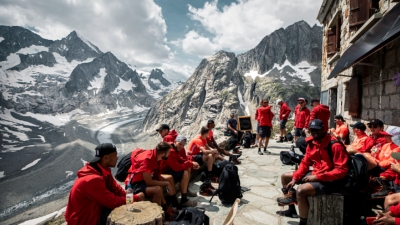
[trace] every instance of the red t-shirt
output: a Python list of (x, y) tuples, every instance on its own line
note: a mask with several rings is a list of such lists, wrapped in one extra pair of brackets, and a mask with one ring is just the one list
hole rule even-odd
[(200, 153), (201, 152), (200, 147), (205, 147), (207, 142), (207, 140), (202, 138), (200, 134), (190, 141), (188, 148), (188, 155), (196, 155)]
[(208, 138), (211, 142), (213, 138), (213, 132), (210, 128)]

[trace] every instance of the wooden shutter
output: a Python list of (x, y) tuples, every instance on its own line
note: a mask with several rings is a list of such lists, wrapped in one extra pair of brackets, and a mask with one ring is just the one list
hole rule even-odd
[(349, 115), (353, 116), (354, 117), (358, 117), (360, 116), (361, 96), (361, 87), (358, 76), (354, 76), (356, 77), (352, 77), (349, 82), (349, 89), (348, 87), (349, 93)]
[(353, 27), (358, 27), (365, 23), (369, 18), (370, 16), (370, 9), (372, 5), (372, 4), (371, 0), (350, 0), (350, 27), (355, 28)]
[(338, 52), (340, 51), (341, 41), (341, 30), (342, 20), (339, 15), (336, 20), (337, 20), (336, 22), (336, 26), (335, 30), (336, 28), (335, 41), (335, 51)]
[(336, 29), (335, 27), (328, 30), (327, 41), (328, 41), (327, 48), (327, 55), (329, 56), (335, 54), (337, 51), (336, 43), (337, 43), (336, 33)]

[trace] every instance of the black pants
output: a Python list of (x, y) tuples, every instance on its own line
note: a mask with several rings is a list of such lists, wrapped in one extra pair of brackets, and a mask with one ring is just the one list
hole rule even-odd
[(106, 208), (104, 207), (100, 216), (100, 225), (106, 225), (107, 221), (107, 219), (109, 215), (112, 211), (112, 209)]

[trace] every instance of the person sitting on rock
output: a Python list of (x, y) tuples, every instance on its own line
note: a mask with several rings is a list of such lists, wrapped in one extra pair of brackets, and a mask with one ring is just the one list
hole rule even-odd
[(261, 150), (261, 146), (264, 140), (264, 154), (268, 154), (272, 153), (267, 150), (267, 149), (269, 141), (270, 135), (271, 137), (272, 122), (274, 115), (271, 109), (273, 107), (268, 105), (269, 101), (267, 99), (263, 99), (262, 102), (262, 106), (261, 106), (256, 110), (255, 117), (259, 124), (259, 128), (258, 132), (259, 136), (258, 145), (258, 154), (263, 156), (263, 152)]
[(192, 168), (196, 170), (200, 168), (199, 164), (188, 159), (181, 158), (179, 151), (185, 151), (185, 146), (187, 141), (186, 137), (182, 135), (178, 135), (175, 140), (170, 151), (170, 153), (167, 160), (161, 160), (160, 168), (162, 175), (167, 174), (172, 175), (174, 183), (180, 182), (181, 192), (181, 200), (180, 204), (187, 207), (192, 206), (192, 207), (197, 205), (197, 202), (189, 200), (187, 197), (195, 197), (198, 195), (194, 192), (190, 192), (188, 187), (191, 170)]
[[(297, 216), (296, 210), (293, 204), (297, 202), (300, 216), (300, 225), (306, 225), (309, 207), (309, 203), (307, 197), (331, 193), (335, 191), (339, 188), (340, 180), (346, 176), (348, 171), (347, 163), (349, 159), (349, 155), (345, 148), (342, 144), (337, 142), (332, 144), (331, 149), (333, 158), (332, 159), (326, 149), (331, 142), (337, 140), (326, 132), (323, 121), (315, 118), (309, 125), (311, 136), (306, 139), (307, 145), (306, 153), (299, 166), (298, 170), (294, 172), (290, 172), (286, 173), (281, 176), (282, 186), (282, 190), (285, 196), (277, 199), (279, 205), (290, 205), (288, 210), (284, 211), (279, 211), (276, 213), (284, 216), (293, 217)], [(296, 184), (300, 184), (296, 190), (292, 188)], [(313, 166), (313, 170), (310, 170), (310, 166)]]
[(188, 155), (192, 156), (194, 161), (198, 163), (201, 167), (204, 163), (207, 163), (207, 179), (210, 180), (213, 178), (212, 170), (213, 166), (213, 164), (217, 158), (224, 160), (224, 158), (219, 155), (218, 150), (209, 147), (207, 143), (207, 139), (209, 134), (209, 129), (206, 127), (202, 127), (200, 133), (200, 134), (190, 141), (188, 148)]
[(174, 130), (170, 130), (170, 129), (169, 125), (165, 124), (161, 124), (159, 128), (156, 129), (156, 131), (160, 134), (163, 139), (163, 142), (172, 143), (176, 140), (175, 139), (178, 135), (178, 133)]
[[(148, 197), (152, 197), (152, 202), (156, 203), (161, 206), (166, 214), (167, 220), (171, 220), (177, 215), (177, 211), (168, 204), (167, 201), (174, 204), (177, 203), (175, 195), (175, 189), (173, 179), (171, 175), (166, 175), (162, 176), (160, 172), (159, 161), (163, 160), (167, 160), (170, 153), (171, 145), (165, 142), (160, 142), (155, 149), (151, 150), (136, 149), (132, 152), (131, 157), (132, 165), (128, 171), (128, 175), (125, 181), (126, 185), (130, 183), (133, 190), (134, 194), (142, 192)], [(164, 187), (169, 195), (164, 198)]]
[(334, 117), (334, 121), (336, 125), (336, 128), (331, 128), (330, 132), (332, 136), (336, 137), (336, 139), (337, 139), (343, 143), (348, 145), (351, 142), (346, 143), (346, 139), (347, 141), (348, 139), (349, 132), (347, 124), (346, 124), (344, 119), (341, 115), (337, 115)]
[(280, 99), (278, 99), (276, 103), (276, 104), (280, 106), (279, 121), (280, 119), (280, 139), (276, 142), (281, 143), (283, 143), (285, 140), (286, 142), (288, 141), (286, 135), (286, 124), (290, 114), (291, 110), (285, 102), (284, 102)]
[(230, 160), (230, 161), (234, 161), (234, 163), (238, 164), (242, 163), (238, 160), (238, 157), (243, 153), (236, 148), (233, 150), (233, 154), (232, 154), (225, 150), (219, 147), (219, 146), (215, 140), (214, 137), (212, 129), (216, 126), (215, 125), (214, 120), (209, 120), (207, 124), (207, 128), (209, 129), (209, 134), (207, 139), (207, 143), (210, 147), (218, 150), (220, 154), (224, 155), (229, 156)]
[(230, 135), (235, 136), (240, 141), (243, 134), (240, 130), (237, 129), (237, 125), (238, 123), (236, 119), (235, 120), (235, 115), (233, 112), (230, 114), (230, 118), (227, 121), (227, 125), (226, 130), (227, 128), (226, 132)]
[[(95, 149), (95, 157), (81, 169), (77, 173), (78, 178), (75, 182), (71, 189), (65, 214), (65, 218), (68, 224), (72, 225), (81, 224), (89, 225), (106, 224), (108, 215), (110, 214), (113, 209), (126, 204), (126, 192), (115, 180), (112, 175), (110, 168), (115, 167), (118, 159), (116, 146), (110, 143), (104, 143), (99, 145)], [(144, 196), (143, 192), (136, 192), (134, 196), (134, 201), (140, 201), (144, 200)]]
[(355, 124), (352, 124), (349, 126), (353, 128), (353, 132), (355, 135), (354, 141), (349, 145), (346, 146), (346, 148), (349, 153), (350, 154), (354, 154), (358, 153), (360, 149), (362, 149), (368, 136), (365, 132), (366, 128), (365, 124), (360, 122), (356, 122)]

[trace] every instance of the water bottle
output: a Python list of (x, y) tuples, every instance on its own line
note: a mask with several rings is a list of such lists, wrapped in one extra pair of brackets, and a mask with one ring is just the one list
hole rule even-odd
[(131, 188), (131, 184), (128, 184), (126, 192), (126, 204), (128, 209), (128, 205), (133, 203), (134, 202), (133, 189)]

